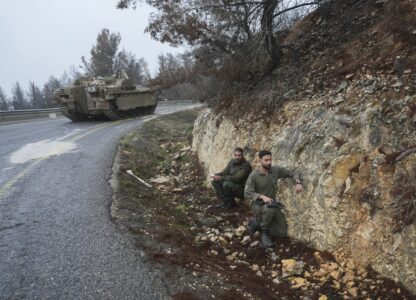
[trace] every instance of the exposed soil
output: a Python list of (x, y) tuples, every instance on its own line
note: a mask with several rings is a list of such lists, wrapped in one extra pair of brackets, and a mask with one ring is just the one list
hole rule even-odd
[[(405, 86), (416, 79), (416, 6), (413, 0), (334, 0), (330, 9), (323, 8), (315, 11), (301, 20), (286, 32), (282, 34), (279, 44), (284, 46), (281, 65), (270, 74), (261, 80), (253, 80), (249, 79), (245, 82), (234, 82), (235, 88), (223, 93), (214, 106), (217, 112), (221, 112), (237, 120), (246, 115), (255, 114), (264, 119), (274, 116), (271, 112), (278, 112), (285, 101), (303, 99), (336, 88), (345, 80), (363, 78), (367, 75), (379, 76), (383, 74), (390, 83), (400, 79)], [(380, 97), (390, 99), (407, 93), (402, 89), (399, 93), (390, 88), (379, 92)], [(248, 73), (243, 67), (242, 72)]]
[[(244, 228), (251, 216), (248, 204), (243, 202), (235, 209), (227, 211), (212, 208), (218, 201), (210, 189), (206, 188), (203, 170), (191, 150), (192, 127), (199, 110), (192, 110), (164, 116), (148, 122), (127, 136), (121, 141), (114, 169), (115, 191), (112, 213), (115, 222), (130, 232), (139, 247), (145, 251), (152, 261), (165, 268), (173, 299), (205, 299), (209, 298), (234, 299), (415, 299), (412, 295), (399, 284), (384, 278), (372, 270), (356, 268), (347, 257), (340, 261), (341, 256), (318, 251), (305, 244), (287, 238), (277, 239), (272, 249), (264, 249), (259, 241), (258, 234), (249, 237)], [(282, 277), (282, 262), (285, 258), (305, 263), (302, 271), (287, 277)], [(147, 187), (125, 172), (131, 169), (134, 174), (151, 184), (152, 188)], [(328, 265), (332, 267), (331, 272), (323, 272)]]

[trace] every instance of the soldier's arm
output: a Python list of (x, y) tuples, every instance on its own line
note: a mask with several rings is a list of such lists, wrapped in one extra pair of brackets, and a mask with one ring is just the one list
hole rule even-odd
[(290, 170), (286, 168), (282, 167), (274, 167), (276, 172), (277, 172), (279, 178), (293, 178), (296, 182), (297, 183), (301, 183), (301, 178), (300, 173), (294, 170)]
[(230, 174), (231, 164), (231, 162), (229, 162), (224, 170), (220, 172), (215, 174), (216, 175), (221, 176), (225, 176)]
[(233, 175), (227, 175), (222, 177), (223, 180), (226, 181), (230, 181), (239, 184), (239, 183), (243, 183), (247, 178), (249, 175), (251, 171), (251, 166), (250, 164), (246, 164), (245, 167), (240, 170)]
[(256, 173), (252, 172), (251, 173), (248, 178), (245, 185), (244, 194), (245, 198), (249, 199), (251, 202), (257, 200), (255, 199), (259, 198), (260, 194), (256, 192), (255, 187), (254, 174)]

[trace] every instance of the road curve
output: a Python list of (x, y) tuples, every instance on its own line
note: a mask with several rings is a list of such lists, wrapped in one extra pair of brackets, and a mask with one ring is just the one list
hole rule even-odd
[[(169, 299), (169, 291), (163, 281), (163, 273), (145, 262), (143, 254), (129, 237), (123, 234), (111, 221), (109, 211), (112, 195), (112, 191), (108, 182), (111, 175), (111, 169), (119, 138), (144, 122), (149, 116), (125, 121), (74, 123), (65, 118), (24, 123), (0, 125), (0, 299)], [(156, 114), (164, 114), (187, 108), (196, 104), (162, 105), (157, 109)]]

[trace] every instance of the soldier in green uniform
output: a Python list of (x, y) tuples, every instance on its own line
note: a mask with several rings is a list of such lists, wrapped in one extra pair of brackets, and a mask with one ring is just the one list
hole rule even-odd
[(287, 235), (287, 224), (281, 210), (282, 204), (276, 198), (278, 178), (293, 178), (296, 182), (295, 191), (298, 193), (303, 190), (301, 182), (300, 174), (282, 167), (278, 167), (272, 166), (272, 156), (270, 151), (266, 150), (259, 151), (259, 157), (261, 161), (261, 167), (257, 170), (252, 172), (248, 178), (245, 187), (244, 193), (245, 197), (251, 201), (251, 208), (257, 218), (250, 223), (249, 230), (253, 232), (261, 228), (262, 233), (261, 237), (264, 247), (272, 247), (273, 243), (270, 236), (282, 237)]
[(242, 148), (236, 148), (234, 151), (234, 159), (231, 160), (223, 171), (215, 174), (211, 176), (212, 180), (211, 183), (214, 189), (216, 194), (223, 202), (215, 207), (219, 208), (224, 208), (229, 209), (233, 208), (236, 204), (234, 198), (244, 198), (244, 188), (247, 178), (252, 170), (250, 163), (244, 158), (244, 152)]

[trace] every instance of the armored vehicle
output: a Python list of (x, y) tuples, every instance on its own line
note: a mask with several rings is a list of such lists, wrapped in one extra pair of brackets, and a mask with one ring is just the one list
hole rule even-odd
[(142, 115), (152, 114), (157, 106), (157, 100), (155, 94), (156, 90), (135, 85), (127, 76), (124, 72), (120, 76), (106, 77), (83, 77), (75, 80), (72, 85), (56, 90), (54, 94), (55, 99), (61, 107), (63, 115), (74, 121), (80, 121), (101, 118), (107, 118), (111, 120), (117, 120), (125, 118), (136, 117)]

